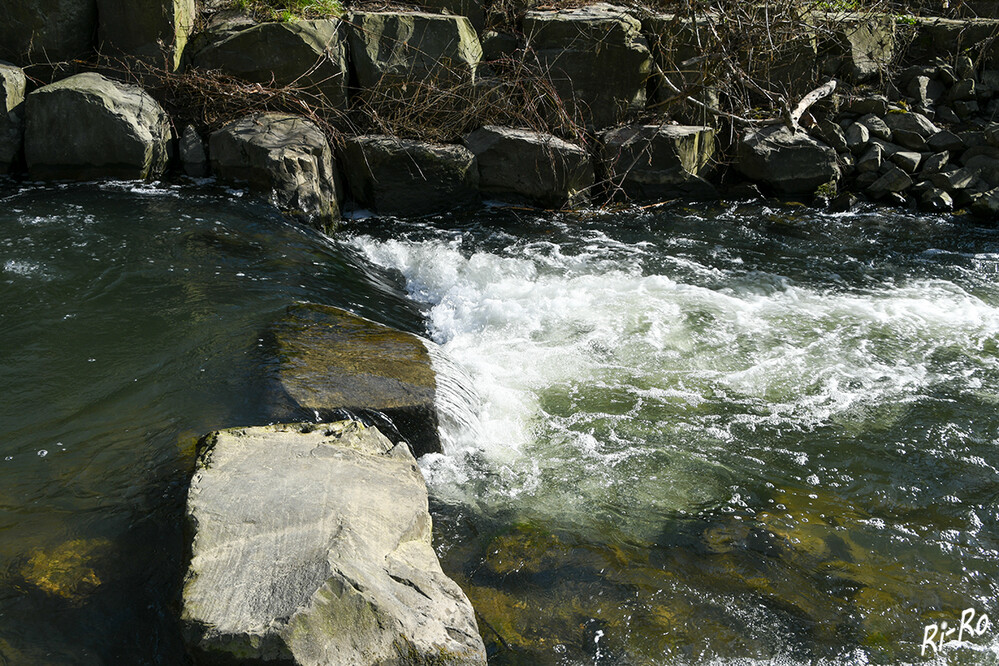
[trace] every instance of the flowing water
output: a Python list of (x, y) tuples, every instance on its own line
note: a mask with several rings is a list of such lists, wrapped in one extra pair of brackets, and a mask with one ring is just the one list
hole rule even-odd
[[(430, 488), (438, 555), (474, 603), (493, 664), (792, 664), (999, 663), (999, 630), (978, 621), (985, 614), (999, 618), (999, 232), (964, 220), (872, 210), (832, 216), (801, 208), (733, 204), (563, 216), (502, 209), (413, 221), (357, 220), (333, 240), (293, 226), (231, 192), (110, 185), (10, 191), (0, 202), (0, 384), (4, 397), (0, 442), (0, 663), (177, 663), (183, 660), (175, 613), (183, 555), (182, 512), (193, 438), (213, 428), (258, 422), (268, 415), (259, 381), (267, 356), (261, 332), (295, 301), (324, 302), (433, 339), (442, 349), (434, 364), (466, 379), (448, 384), (461, 400), (470, 386), (481, 399), (477, 413), (451, 413), (446, 452), (420, 460)], [(966, 608), (978, 628), (938, 654), (922, 645), (927, 624), (958, 626)]]

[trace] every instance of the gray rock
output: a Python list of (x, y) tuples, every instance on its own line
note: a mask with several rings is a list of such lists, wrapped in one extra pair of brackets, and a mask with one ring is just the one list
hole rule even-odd
[(933, 135), (927, 140), (926, 144), (929, 149), (936, 152), (945, 151), (956, 151), (965, 149), (965, 143), (961, 137), (947, 130), (943, 130)]
[(975, 145), (962, 152), (959, 158), (959, 162), (963, 165), (967, 165), (968, 162), (976, 157), (983, 156), (993, 159), (999, 158), (999, 148), (989, 145)]
[(313, 88), (324, 97), (329, 105), (337, 109), (345, 108), (347, 100), (346, 86), (349, 73), (341, 20), (324, 20), (262, 23), (237, 31), (224, 30), (205, 39), (209, 42), (192, 55), (192, 65), (203, 70), (218, 70), (224, 73), (250, 82), (278, 86), (294, 85), (304, 88)]
[(99, 24), (98, 42), (104, 55), (123, 55), (137, 58), (155, 67), (164, 67), (172, 71), (180, 67), (183, 52), (194, 26), (196, 15), (195, 0), (157, 0), (153, 2), (137, 2), (133, 0), (97, 0)]
[(191, 558), (183, 590), (182, 622), (186, 642), (197, 658), (232, 663), (278, 663), (313, 666), (339, 664), (486, 665), (486, 657), (471, 605), (460, 588), (444, 575), (432, 546), (426, 487), (415, 461), (405, 445), (395, 445), (376, 430), (350, 421), (323, 424), (278, 425), (215, 431), (202, 440), (199, 463), (188, 492), (187, 517), (192, 533)]
[(242, 186), (269, 196), (272, 203), (290, 215), (324, 228), (332, 228), (339, 218), (340, 210), (332, 152), (325, 135), (315, 124), (299, 116), (277, 113), (262, 113), (247, 116), (232, 122), (212, 134), (209, 143), (212, 171), (220, 181)]
[(364, 135), (345, 139), (343, 165), (353, 197), (361, 204), (383, 215), (415, 215), (442, 212), (473, 203), (478, 200), (478, 167), (473, 153), (463, 146), (441, 145), (380, 135)]
[(896, 193), (901, 192), (909, 188), (913, 183), (911, 177), (898, 167), (893, 166), (870, 185), (867, 189), (868, 194), (874, 198), (881, 198), (891, 193)]
[(993, 187), (999, 186), (999, 159), (989, 156), (983, 155), (979, 155), (964, 161), (964, 167), (977, 175), (975, 176)]
[(851, 153), (848, 152), (844, 153), (839, 153), (838, 158), (839, 166), (842, 177), (848, 177), (856, 171), (856, 163), (855, 159)]
[(644, 109), (646, 101), (646, 82), (651, 70), (652, 58), (639, 21), (619, 7), (600, 3), (581, 8), (561, 11), (529, 11), (523, 20), (523, 32), (542, 72), (549, 76), (556, 91), (571, 112), (580, 114), (588, 125), (598, 128), (610, 126), (622, 120), (628, 112)]
[(86, 56), (93, 52), (97, 23), (97, 11), (96, 0), (4, 0), (0, 5), (0, 58), (21, 66), (37, 63), (58, 62)]
[(961, 79), (974, 79), (976, 75), (976, 69), (974, 59), (967, 53), (963, 53), (958, 55), (955, 68), (958, 75)]
[(927, 178), (934, 186), (949, 192), (969, 187), (973, 182), (975, 178), (974, 172), (969, 169), (963, 168), (941, 171), (931, 175)]
[(25, 104), (25, 159), (32, 178), (80, 180), (113, 178), (128, 179), (151, 179), (163, 173), (167, 164), (171, 133), (168, 115), (157, 102), (139, 87), (117, 83), (95, 73), (83, 73), (45, 86), (28, 95)]
[(861, 173), (872, 172), (876, 172), (880, 170), (884, 159), (884, 151), (880, 146), (875, 144), (870, 146), (866, 152), (856, 161), (856, 170)]
[(830, 212), (846, 212), (854, 208), (859, 202), (858, 196), (848, 192), (844, 192), (839, 194), (829, 202), (829, 208)]
[[(477, 396), (467, 390), (449, 391), (451, 374), (437, 371), (446, 365), (439, 349), (428, 340), (371, 321), (334, 307), (301, 303), (292, 306), (270, 332), (275, 360), (268, 403), (272, 406), (271, 420), (281, 422), (296, 420), (327, 420), (343, 418), (346, 413), (355, 417), (374, 418), (384, 425), (396, 440), (405, 439), (417, 456), (443, 451), (441, 428), (445, 428), (445, 435), (452, 436), (462, 420), (446, 410), (451, 406), (461, 413), (477, 412)], [(447, 402), (437, 399), (441, 391), (452, 397)]]
[(683, 197), (688, 199), (707, 200), (717, 198), (717, 190), (704, 179), (708, 173), (710, 161), (715, 151), (715, 131), (705, 126), (641, 125), (610, 130), (601, 136), (602, 147), (600, 153), (602, 168), (613, 190), (632, 200), (657, 202), (672, 198)]
[(985, 138), (989, 145), (996, 147), (999, 147), (999, 123), (989, 123), (984, 130)]
[(854, 155), (858, 155), (865, 150), (870, 140), (870, 131), (865, 125), (855, 122), (848, 127), (845, 132), (845, 136), (849, 149)]
[(910, 151), (898, 151), (890, 156), (890, 160), (905, 172), (911, 174), (915, 173), (918, 168), (922, 158), (921, 153)]
[(957, 133), (966, 148), (985, 145), (988, 143), (984, 132), (979, 130), (966, 130)]
[(950, 125), (959, 124), (961, 120), (951, 107), (944, 105), (939, 105), (935, 107), (936, 113), (936, 119), (941, 122)]
[(967, 120), (979, 114), (980, 110), (978, 102), (974, 100), (969, 101), (955, 101), (952, 105), (956, 114), (963, 120)]
[(551, 135), (532, 131), (492, 126), (487, 126), (470, 133), (465, 140), (465, 146), (475, 155), (478, 165), (480, 192), (491, 197), (554, 208), (570, 205), (581, 205), (588, 201), (590, 188), (594, 185), (594, 173), (589, 154), (583, 147), (568, 143)]
[(925, 178), (942, 170), (947, 164), (949, 160), (949, 153), (945, 151), (941, 151), (932, 155), (923, 162), (923, 166), (920, 172), (921, 177)]
[(895, 42), (894, 35), (895, 30), (894, 21), (885, 15), (870, 14), (862, 18), (854, 13), (830, 12), (824, 14), (816, 13), (816, 18), (823, 19), (829, 24), (832, 43), (829, 48), (840, 63), (836, 70), (855, 81), (866, 81), (880, 74), (893, 59)]
[(738, 171), (751, 180), (766, 183), (782, 194), (811, 194), (821, 185), (838, 180), (840, 175), (835, 151), (804, 133), (796, 133), (784, 126), (773, 126), (747, 132), (738, 143), (735, 166)]
[(409, 100), (426, 94), (426, 87), (446, 89), (473, 82), (483, 53), (475, 29), (466, 17), (423, 13), (373, 12), (356, 12), (349, 15), (348, 30), (352, 64), (364, 99), (375, 104), (385, 100)]
[(886, 122), (879, 117), (872, 114), (868, 114), (860, 118), (857, 122), (865, 126), (869, 129), (871, 135), (885, 141), (892, 141), (892, 133)]
[(946, 92), (945, 86), (940, 82), (929, 78), (925, 76), (917, 76), (912, 79), (906, 87), (906, 91), (909, 96), (914, 99), (916, 105), (923, 107), (931, 107), (936, 105), (944, 96)]
[(999, 187), (985, 192), (981, 196), (977, 197), (970, 207), (971, 212), (975, 215), (989, 219), (993, 221), (999, 219)]
[(208, 175), (209, 168), (207, 155), (204, 144), (198, 133), (192, 125), (188, 125), (182, 134), (179, 144), (179, 157), (186, 175), (193, 177), (204, 177)]
[(923, 149), (928, 139), (940, 131), (926, 116), (913, 112), (890, 112), (885, 115), (884, 120), (887, 126), (891, 129), (895, 142), (903, 146), (917, 151)]
[(813, 129), (813, 132), (817, 138), (833, 148), (839, 153), (847, 152), (850, 148), (843, 131), (838, 125), (827, 118), (823, 118), (817, 122)]
[(24, 101), (26, 89), (26, 78), (21, 68), (0, 61), (0, 175), (7, 174), (14, 170), (20, 161), (23, 150), (24, 120)]
[(477, 32), (481, 33), (485, 27), (486, 19), (485, 3), (481, 0), (419, 0), (418, 4), (422, 9), (432, 12), (440, 12), (453, 15), (466, 17)]
[(952, 86), (948, 94), (948, 98), (951, 102), (960, 101), (973, 100), (977, 98), (976, 89), (976, 81), (970, 78), (962, 79)]
[(872, 95), (863, 97), (848, 97), (843, 102), (841, 110), (846, 113), (850, 113), (858, 115), (863, 115), (872, 114), (880, 117), (885, 115), (888, 111), (889, 103), (886, 97), (882, 95)]

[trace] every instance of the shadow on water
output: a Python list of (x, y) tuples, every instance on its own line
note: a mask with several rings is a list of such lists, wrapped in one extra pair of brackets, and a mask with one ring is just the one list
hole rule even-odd
[(209, 430), (265, 422), (271, 409), (265, 395), (268, 355), (263, 347), (263, 333), (293, 302), (308, 301), (337, 306), (404, 330), (424, 332), (424, 318), (401, 291), (396, 275), (365, 263), (356, 252), (226, 192), (111, 184), (28, 188), (3, 194), (0, 229), (0, 389), (5, 397), (0, 440), (0, 664), (185, 663), (177, 619), (184, 546), (182, 518), (197, 439)]

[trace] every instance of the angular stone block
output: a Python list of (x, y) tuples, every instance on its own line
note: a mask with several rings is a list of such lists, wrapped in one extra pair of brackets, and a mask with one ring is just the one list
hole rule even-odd
[(270, 195), (272, 202), (283, 211), (319, 226), (329, 228), (335, 224), (340, 215), (337, 181), (331, 148), (323, 132), (313, 123), (299, 116), (276, 113), (264, 113), (247, 116), (231, 123), (212, 134), (209, 140), (209, 151), (213, 174), (223, 182), (246, 186), (255, 191)]
[(473, 203), (478, 200), (478, 169), (474, 154), (463, 146), (441, 145), (381, 135), (364, 135), (345, 139), (342, 163), (352, 194), (357, 202), (383, 215), (417, 215), (442, 212)]
[(639, 21), (619, 7), (601, 3), (581, 8), (561, 11), (529, 11), (523, 22), (523, 30), (527, 40), (527, 50), (533, 54), (542, 75), (548, 76), (560, 97), (570, 111), (580, 113), (587, 125), (600, 128), (615, 124), (630, 112), (644, 109), (646, 102), (646, 83), (651, 70), (652, 58)]
[(475, 155), (478, 165), (480, 190), (486, 195), (502, 199), (556, 208), (569, 204), (580, 205), (588, 201), (589, 190), (594, 184), (594, 173), (589, 154), (583, 147), (569, 143), (551, 135), (532, 131), (492, 126), (487, 126), (470, 133), (465, 140), (465, 145)]
[(97, 0), (99, 25), (98, 43), (103, 54), (112, 56), (121, 55), (137, 58), (153, 66), (173, 71), (179, 68), (184, 49), (194, 26), (196, 15), (195, 0), (148, 0), (144, 2), (133, 0)]
[(717, 199), (716, 189), (703, 178), (708, 173), (710, 160), (715, 150), (715, 133), (713, 129), (701, 126), (643, 125), (612, 130), (602, 134), (601, 165), (613, 191), (622, 193), (629, 199), (642, 202), (657, 202), (670, 198), (681, 197), (697, 199)]
[(28, 95), (26, 102), (25, 156), (28, 170), (33, 178), (80, 180), (113, 178), (130, 179), (151, 179), (163, 173), (167, 164), (171, 130), (168, 115), (153, 98), (137, 86), (118, 83), (94, 73), (83, 73), (45, 86)]
[(325, 20), (262, 23), (242, 30), (225, 30), (207, 39), (208, 43), (192, 55), (192, 65), (204, 70), (218, 70), (226, 74), (255, 83), (280, 86), (291, 85), (307, 89), (313, 88), (324, 97), (329, 105), (337, 109), (345, 108), (347, 101), (346, 88), (349, 76), (346, 45), (342, 22), (338, 19)]
[(427, 491), (420, 471), (405, 445), (395, 445), (376, 430), (347, 421), (327, 424), (279, 425), (218, 431), (202, 440), (199, 465), (191, 482), (186, 510), (192, 534), (191, 557), (183, 592), (182, 622), (187, 643), (197, 658), (214, 663), (275, 663), (316, 666), (338, 664), (486, 665), (485, 652), (471, 605), (460, 588), (444, 575), (432, 546)]

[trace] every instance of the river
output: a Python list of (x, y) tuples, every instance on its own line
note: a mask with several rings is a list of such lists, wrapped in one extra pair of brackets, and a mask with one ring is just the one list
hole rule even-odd
[(434, 340), (468, 374), (483, 400), (473, 429), (449, 439), (445, 453), (423, 457), (441, 563), (472, 599), (493, 664), (794, 664), (999, 663), (999, 630), (985, 624), (935, 653), (923, 643), (927, 625), (959, 627), (962, 611), (999, 618), (999, 231), (965, 219), (869, 209), (834, 216), (803, 207), (730, 203), (566, 215), (506, 208), (412, 220), (354, 219), (333, 239), (297, 226), (229, 189), (113, 184), (0, 188), (0, 618), (0, 663), (184, 663), (176, 612), (184, 556), (183, 505), (196, 437), (216, 428), (266, 422), (267, 328), (297, 300), (334, 305)]

